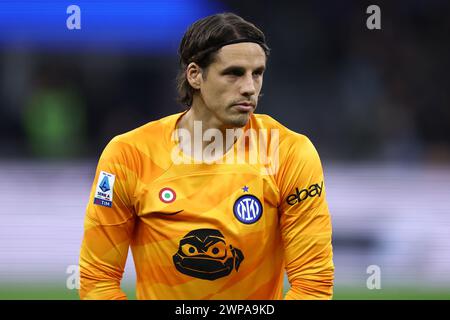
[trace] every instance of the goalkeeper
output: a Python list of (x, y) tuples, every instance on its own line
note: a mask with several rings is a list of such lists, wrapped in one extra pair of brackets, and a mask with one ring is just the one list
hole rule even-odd
[[(288, 129), (269, 116), (254, 113), (260, 94), (269, 51), (264, 35), (257, 27), (231, 12), (206, 17), (192, 24), (186, 32), (179, 46), (180, 66), (178, 81), (179, 100), (186, 106), (186, 110), (149, 123), (112, 139), (103, 152), (99, 160), (86, 211), (80, 258), (80, 298), (85, 299), (127, 299), (120, 285), (130, 247), (137, 273), (136, 295), (138, 299), (326, 299), (332, 298), (334, 273), (331, 220), (327, 204), (323, 171), (318, 153), (308, 138)], [(292, 287), (283, 298), (284, 271)]]

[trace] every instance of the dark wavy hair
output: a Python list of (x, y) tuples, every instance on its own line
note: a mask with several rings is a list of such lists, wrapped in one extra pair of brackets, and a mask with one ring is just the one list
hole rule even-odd
[(187, 107), (191, 107), (195, 89), (191, 87), (186, 78), (186, 69), (190, 62), (194, 62), (199, 65), (202, 69), (206, 69), (214, 60), (216, 53), (223, 45), (234, 41), (239, 42), (239, 39), (248, 39), (260, 45), (268, 58), (270, 50), (266, 43), (265, 37), (264, 33), (253, 24), (232, 13), (221, 13), (212, 15), (198, 20), (189, 27), (182, 39), (178, 50), (179, 60), (179, 71), (177, 77), (178, 102)]

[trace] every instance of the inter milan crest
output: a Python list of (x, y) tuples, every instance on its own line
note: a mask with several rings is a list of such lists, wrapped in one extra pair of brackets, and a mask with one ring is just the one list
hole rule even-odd
[(233, 211), (236, 218), (241, 222), (245, 224), (252, 224), (256, 222), (261, 218), (263, 211), (263, 206), (258, 198), (250, 194), (246, 194), (238, 198), (235, 202), (233, 207)]

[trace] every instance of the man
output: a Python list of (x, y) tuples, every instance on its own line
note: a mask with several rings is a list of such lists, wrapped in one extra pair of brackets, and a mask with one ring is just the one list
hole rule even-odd
[(289, 130), (268, 116), (254, 114), (260, 93), (269, 50), (263, 33), (252, 24), (233, 14), (226, 13), (209, 16), (194, 23), (186, 32), (180, 45), (179, 99), (188, 107), (186, 111), (163, 118), (116, 137), (107, 145), (99, 161), (86, 213), (84, 237), (80, 257), (80, 297), (84, 299), (127, 299), (120, 286), (129, 246), (132, 251), (136, 269), (138, 299), (282, 299), (284, 270), (286, 270), (291, 287), (285, 299), (330, 299), (332, 295), (334, 268), (332, 258), (331, 223), (325, 196), (324, 178), (319, 156), (308, 138)]

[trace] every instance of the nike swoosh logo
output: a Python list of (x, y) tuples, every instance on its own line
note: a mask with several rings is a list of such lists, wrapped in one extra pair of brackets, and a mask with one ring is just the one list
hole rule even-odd
[(182, 212), (183, 211), (185, 210), (178, 210), (180, 211), (165, 213), (167, 212), (156, 212), (156, 214), (160, 214), (170, 216), (175, 215)]

